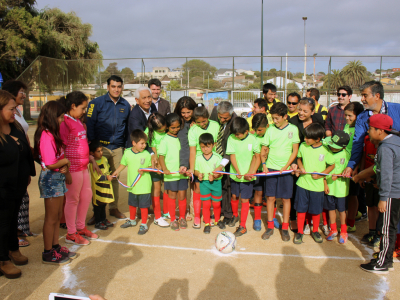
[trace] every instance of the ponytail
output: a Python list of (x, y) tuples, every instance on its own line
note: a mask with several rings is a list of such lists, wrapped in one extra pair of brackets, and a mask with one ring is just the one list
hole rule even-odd
[(150, 115), (148, 121), (148, 128), (149, 132), (148, 137), (148, 141), (149, 145), (152, 144), (152, 140), (154, 137), (154, 131), (155, 131), (159, 130), (162, 126), (166, 125), (166, 121), (163, 115), (160, 114), (156, 112)]

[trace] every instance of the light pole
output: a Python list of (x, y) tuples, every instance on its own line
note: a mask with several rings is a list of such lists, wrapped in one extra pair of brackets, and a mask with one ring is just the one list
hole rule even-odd
[(263, 87), (263, 0), (261, 0), (262, 4), (261, 17), (261, 79), (260, 88), (262, 91)]
[(314, 58), (314, 62), (313, 77), (313, 86), (315, 89), (315, 81), (316, 83), (315, 78), (315, 62), (317, 54), (316, 52), (313, 56)]
[(306, 89), (306, 72), (307, 52), (306, 39), (306, 23), (307, 17), (303, 17), (302, 19), (304, 20), (304, 73), (303, 77), (304, 89)]

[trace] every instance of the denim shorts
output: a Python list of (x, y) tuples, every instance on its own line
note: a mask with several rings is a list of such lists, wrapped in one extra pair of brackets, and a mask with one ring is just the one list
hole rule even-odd
[(50, 198), (63, 196), (67, 191), (65, 180), (65, 175), (59, 172), (46, 169), (45, 171), (42, 170), (38, 181), (40, 194), (40, 198)]

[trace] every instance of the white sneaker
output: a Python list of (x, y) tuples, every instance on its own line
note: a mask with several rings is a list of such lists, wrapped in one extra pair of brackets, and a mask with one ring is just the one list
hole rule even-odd
[(330, 232), (328, 225), (323, 225), (321, 228), (325, 236), (327, 236), (331, 233)]
[(168, 222), (163, 219), (163, 217), (159, 217), (161, 218), (154, 220), (154, 224), (155, 224), (161, 227), (168, 227), (170, 226)]
[(304, 234), (309, 235), (310, 235), (310, 228), (309, 224), (305, 224), (307, 225), (304, 227)]

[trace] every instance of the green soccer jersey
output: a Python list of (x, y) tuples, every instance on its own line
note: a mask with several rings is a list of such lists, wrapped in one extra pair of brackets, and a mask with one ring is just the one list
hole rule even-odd
[[(334, 196), (338, 198), (345, 197), (348, 195), (349, 191), (350, 179), (343, 177), (338, 177), (334, 182), (331, 176), (327, 176), (326, 179), (329, 189), (330, 190), (329, 195)], [(330, 174), (341, 174), (347, 166), (347, 164), (350, 158), (350, 153), (345, 150), (339, 152), (333, 153), (331, 151), (335, 165), (335, 167)]]
[(353, 144), (354, 133), (355, 131), (355, 127), (350, 127), (347, 123), (343, 131), (349, 134), (350, 138), (349, 142), (346, 148), (346, 151), (350, 153), (351, 153)]
[(293, 144), (297, 144), (300, 143), (299, 134), (297, 126), (288, 123), (285, 127), (281, 129), (275, 126), (275, 124), (271, 124), (268, 129), (266, 133), (262, 142), (262, 145), (269, 147), (269, 152), (266, 163), (267, 168), (275, 170), (281, 170), (287, 163), (293, 151)]
[[(321, 145), (321, 146), (314, 148), (310, 146), (303, 142), (300, 146), (297, 158), (298, 157), (302, 158), (303, 165), (306, 172), (322, 172), (326, 169), (328, 165), (334, 164), (334, 160), (332, 155), (328, 149)], [(324, 185), (323, 178), (317, 179), (316, 180), (312, 178), (311, 174), (305, 174), (300, 176), (297, 182), (297, 185), (309, 191), (322, 192), (324, 191)]]
[[(181, 145), (178, 137), (174, 137), (168, 134), (166, 134), (159, 144), (158, 153), (159, 156), (164, 156), (165, 164), (167, 168), (170, 172), (175, 172), (179, 171), (180, 165), (180, 157), (179, 152), (180, 154)], [(187, 177), (178, 173), (176, 174), (164, 175), (164, 181), (175, 181), (187, 178)]]
[[(166, 133), (160, 133), (156, 131), (154, 131), (152, 141), (149, 141), (149, 146), (151, 147), (155, 147), (157, 151), (158, 156), (158, 148), (162, 139), (165, 137)], [(147, 136), (149, 135), (148, 132), (149, 131), (147, 127), (144, 132), (145, 132)]]
[[(255, 133), (253, 134), (257, 141), (259, 145), (260, 152), (261, 154), (262, 142), (263, 141), (266, 134), (265, 132), (264, 136), (259, 136)], [(263, 172), (263, 166), (261, 162), (260, 165), (258, 169), (258, 171)]]
[[(213, 152), (211, 157), (207, 160), (204, 156), (203, 154), (199, 155), (196, 156), (195, 166), (195, 170), (200, 171), (198, 172), (204, 174), (203, 180), (208, 180), (209, 175), (213, 175), (213, 171), (218, 167), (219, 167), (222, 160), (221, 156), (215, 152)], [(222, 179), (222, 176), (217, 179), (213, 180), (218, 180)]]
[[(231, 163), (230, 168), (230, 173), (238, 173), (242, 175), (248, 173), (254, 153), (260, 153), (260, 146), (255, 136), (249, 133), (245, 138), (241, 140), (236, 138), (234, 134), (231, 134), (228, 139), (227, 144), (226, 154), (230, 155), (231, 154), (235, 154), (236, 158), (237, 165), (240, 170), (236, 170)], [(240, 179), (237, 178), (236, 175), (230, 175), (231, 179), (237, 182), (250, 182), (243, 177)], [(255, 181), (255, 178), (251, 179)]]
[[(136, 178), (137, 177), (139, 168), (146, 168), (151, 167), (151, 156), (148, 151), (145, 151), (137, 153), (133, 152), (131, 147), (125, 150), (125, 151), (121, 160), (120, 164), (126, 166), (128, 169), (128, 174), (127, 185), (131, 186)], [(133, 187), (129, 187), (127, 190), (132, 193), (138, 195), (151, 193), (152, 183), (151, 177), (149, 172), (143, 172), (143, 173), (138, 183)]]
[(189, 146), (192, 147), (196, 147), (196, 155), (198, 155), (202, 154), (199, 142), (199, 138), (201, 134), (206, 133), (211, 133), (213, 137), (215, 142), (217, 141), (218, 131), (219, 133), (220, 125), (215, 121), (209, 120), (209, 123), (206, 129), (202, 129), (201, 127), (197, 125), (193, 125), (189, 130), (188, 134), (188, 138)]

